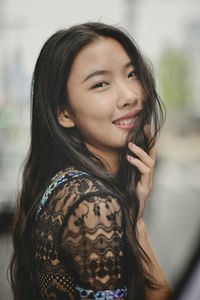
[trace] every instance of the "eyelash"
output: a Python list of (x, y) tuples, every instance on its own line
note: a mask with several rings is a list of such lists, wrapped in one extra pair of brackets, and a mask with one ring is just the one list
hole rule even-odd
[[(100, 83), (96, 83), (92, 88), (93, 89), (98, 88), (100, 88), (105, 87), (101, 85), (105, 84), (108, 85), (108, 83), (104, 82), (98, 82)], [(99, 86), (100, 84), (101, 86)]]
[[(105, 87), (104, 86), (104, 84), (107, 85), (109, 84), (106, 82), (102, 82), (104, 81), (97, 83), (91, 88), (93, 89), (97, 89)], [(132, 71), (128, 74), (128, 78), (132, 78), (130, 77), (135, 78), (137, 77), (137, 75), (136, 70), (135, 72), (134, 70)], [(134, 76), (129, 76), (132, 74), (134, 74)]]
[(131, 77), (129, 75), (131, 74), (134, 74), (134, 76), (131, 76), (134, 78), (138, 77), (137, 76), (137, 72), (134, 70), (132, 71), (128, 74), (128, 79), (129, 78)]

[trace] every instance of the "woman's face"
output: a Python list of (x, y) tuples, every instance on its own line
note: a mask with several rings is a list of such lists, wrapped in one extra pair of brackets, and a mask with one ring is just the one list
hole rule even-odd
[(137, 117), (137, 113), (142, 109), (143, 103), (143, 92), (141, 84), (135, 73), (133, 65), (129, 57), (119, 42), (114, 39), (107, 37), (99, 37), (99, 39), (81, 50), (75, 59), (71, 71), (67, 84), (67, 90), (70, 104), (75, 114), (75, 118), (73, 118), (74, 125), (78, 127), (84, 138), (86, 145), (91, 149), (96, 149), (99, 151), (114, 151), (119, 150), (124, 146), (127, 135), (130, 129), (134, 127), (134, 123)]

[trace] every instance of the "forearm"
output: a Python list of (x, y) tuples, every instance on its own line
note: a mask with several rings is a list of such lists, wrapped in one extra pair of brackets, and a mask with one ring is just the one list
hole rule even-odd
[[(160, 289), (155, 291), (150, 289), (147, 289), (146, 294), (146, 300), (165, 300), (169, 299), (172, 293), (172, 291), (168, 282), (162, 271), (156, 258), (153, 252), (150, 242), (149, 242), (147, 234), (145, 225), (142, 219), (140, 219), (137, 226), (138, 240), (141, 246), (148, 256), (151, 262), (151, 269), (150, 271), (153, 276), (154, 279), (155, 277), (155, 281), (162, 287)], [(144, 266), (144, 267), (148, 269), (148, 266)]]

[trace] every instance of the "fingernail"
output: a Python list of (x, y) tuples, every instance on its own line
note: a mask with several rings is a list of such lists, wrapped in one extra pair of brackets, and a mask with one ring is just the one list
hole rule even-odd
[(134, 143), (133, 142), (129, 142), (128, 146), (131, 148), (135, 147), (134, 146)]
[(127, 154), (126, 157), (129, 162), (131, 161), (132, 163), (134, 161), (134, 157), (132, 157), (132, 156)]

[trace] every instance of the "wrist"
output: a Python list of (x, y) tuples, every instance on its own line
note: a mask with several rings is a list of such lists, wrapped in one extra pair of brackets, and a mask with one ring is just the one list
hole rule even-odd
[(137, 222), (137, 230), (139, 234), (144, 233), (146, 233), (146, 229), (144, 221), (142, 217), (140, 217)]

